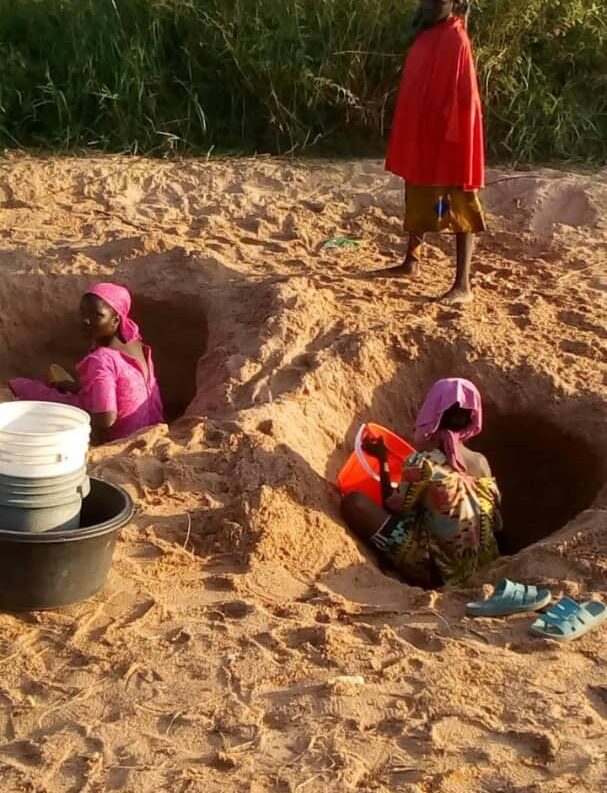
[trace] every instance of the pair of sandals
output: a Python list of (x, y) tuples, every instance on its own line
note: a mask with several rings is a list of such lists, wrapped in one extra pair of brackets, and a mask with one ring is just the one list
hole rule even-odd
[[(567, 642), (579, 638), (597, 627), (607, 619), (607, 604), (594, 600), (579, 603), (569, 597), (564, 597), (539, 616), (530, 627), (530, 631), (537, 636), (563, 642)], [(493, 595), (485, 600), (467, 603), (466, 614), (473, 617), (497, 617), (539, 611), (543, 609), (551, 603), (553, 594), (547, 589), (539, 589), (534, 586), (528, 586), (504, 579), (496, 585)]]

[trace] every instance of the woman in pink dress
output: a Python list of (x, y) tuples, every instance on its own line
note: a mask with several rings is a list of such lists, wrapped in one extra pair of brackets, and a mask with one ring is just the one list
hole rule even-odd
[(91, 416), (94, 443), (102, 443), (124, 438), (143, 428), (163, 422), (163, 406), (155, 372), (150, 348), (143, 344), (137, 324), (130, 318), (131, 296), (126, 288), (110, 283), (100, 283), (89, 289), (82, 298), (80, 309), (82, 328), (90, 343), (90, 353), (76, 365), (78, 381), (67, 380), (51, 386), (37, 380), (17, 378), (10, 381), (10, 388), (17, 399), (48, 401), (74, 405), (87, 411)]

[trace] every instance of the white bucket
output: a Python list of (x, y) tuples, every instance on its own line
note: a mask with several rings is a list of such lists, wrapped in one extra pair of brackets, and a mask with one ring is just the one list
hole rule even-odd
[(0, 475), (28, 478), (54, 477), (72, 473), (85, 466), (90, 440), (90, 416), (78, 408), (61, 404), (36, 401), (15, 401), (0, 404)]

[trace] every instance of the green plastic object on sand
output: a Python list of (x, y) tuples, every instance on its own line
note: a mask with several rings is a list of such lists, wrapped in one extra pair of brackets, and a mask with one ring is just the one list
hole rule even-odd
[(352, 249), (354, 250), (359, 248), (359, 243), (356, 241), (344, 236), (334, 236), (326, 240), (322, 245), (322, 250), (335, 249)]

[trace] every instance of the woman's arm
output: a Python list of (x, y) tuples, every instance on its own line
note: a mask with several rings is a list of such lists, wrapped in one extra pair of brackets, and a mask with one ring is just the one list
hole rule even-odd
[(382, 504), (385, 508), (388, 500), (393, 496), (394, 492), (391, 481), (389, 466), (386, 458), (386, 459), (380, 461), (380, 481), (382, 496)]
[(79, 365), (80, 389), (80, 399), (82, 406), (91, 415), (92, 437), (92, 442), (97, 445), (107, 442), (109, 438), (109, 431), (114, 425), (118, 418), (118, 410), (116, 390), (117, 373), (113, 357), (103, 350), (97, 350), (92, 353)]
[(62, 393), (67, 394), (76, 394), (80, 391), (80, 386), (76, 379), (68, 371), (58, 364), (51, 364), (47, 374), (47, 384)]
[(383, 439), (381, 438), (366, 438), (363, 442), (362, 449), (368, 454), (378, 459), (379, 465), (380, 482), (382, 497), (382, 504), (385, 508), (388, 501), (394, 494), (387, 457), (387, 450)]
[(400, 513), (409, 512), (417, 508), (424, 495), (433, 475), (432, 465), (424, 453), (417, 452), (404, 462), (401, 483), (389, 506), (392, 511)]
[(115, 425), (117, 418), (117, 413), (113, 411), (104, 412), (91, 414), (91, 419), (92, 441), (93, 445), (100, 445), (109, 441), (109, 430)]

